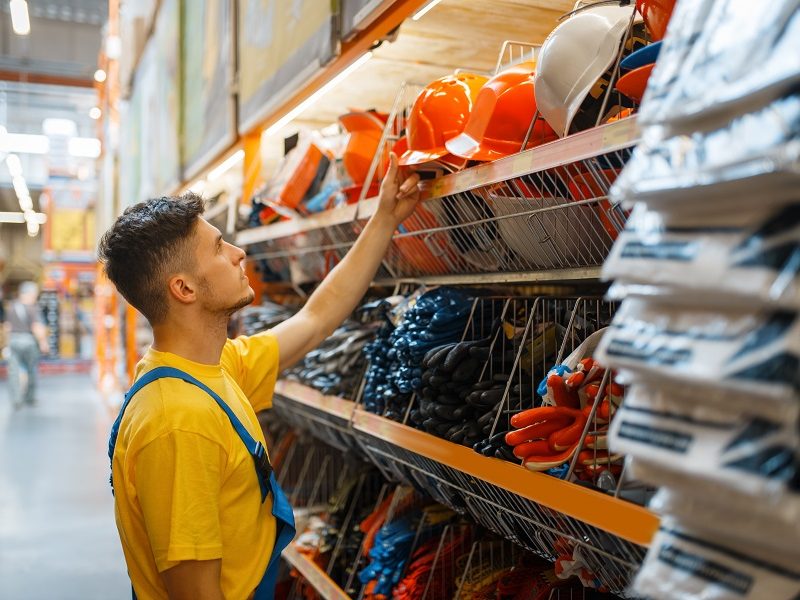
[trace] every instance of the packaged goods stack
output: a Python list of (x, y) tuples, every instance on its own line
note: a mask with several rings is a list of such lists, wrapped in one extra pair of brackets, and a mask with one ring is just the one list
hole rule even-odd
[(797, 196), (800, 147), (800, 2), (779, 0), (757, 6), (732, 0), (678, 2), (639, 114), (643, 140), (613, 188), (613, 199), (634, 210), (626, 229), (619, 237), (605, 265), (604, 276), (615, 281), (610, 294), (625, 299), (599, 349), (598, 358), (619, 371), (619, 378), (631, 387), (610, 432), (611, 449), (628, 455), (631, 476), (663, 487), (650, 505), (663, 515), (661, 525), (635, 582), (634, 591), (651, 598), (756, 599), (791, 600), (800, 594), (800, 437), (798, 433), (800, 402), (800, 209)]

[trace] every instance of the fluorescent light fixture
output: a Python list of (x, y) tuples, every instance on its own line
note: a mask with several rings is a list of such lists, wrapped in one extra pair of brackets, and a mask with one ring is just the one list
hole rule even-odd
[(433, 0), (427, 4), (411, 17), (413, 21), (417, 21), (421, 18), (431, 10), (443, 0)]
[(106, 81), (107, 77), (107, 76), (106, 72), (102, 69), (97, 69), (94, 74), (94, 80), (99, 83), (102, 83)]
[(18, 199), (20, 198), (29, 197), (30, 195), (26, 182), (23, 176), (20, 175), (13, 177), (12, 181), (13, 187)]
[(41, 135), (8, 133), (0, 139), (0, 151), (4, 151), (10, 153), (47, 154), (49, 151), (49, 141), (46, 135)]
[(77, 132), (77, 126), (76, 122), (70, 119), (60, 118), (45, 118), (42, 124), (42, 128), (45, 134), (49, 136), (74, 136)]
[(47, 222), (47, 215), (43, 213), (36, 213), (32, 211), (26, 211), (24, 212), (0, 212), (0, 223), (11, 223), (20, 224), (24, 223), (28, 220), (33, 220), (41, 225)]
[(72, 156), (78, 158), (96, 158), (100, 156), (101, 150), (101, 143), (99, 139), (93, 138), (88, 138), (72, 137), (68, 143), (68, 153)]
[(9, 172), (12, 178), (22, 176), (22, 167), (21, 162), (19, 158), (16, 154), (9, 154), (6, 158), (6, 164)]
[(96, 106), (95, 106), (90, 109), (89, 114), (90, 118), (94, 119), (95, 120), (99, 119), (102, 115), (102, 112), (100, 108)]
[(209, 172), (207, 177), (208, 181), (214, 181), (220, 177), (234, 166), (244, 159), (244, 150), (238, 150), (226, 159), (219, 165)]
[(368, 52), (361, 56), (315, 92), (265, 130), (264, 134), (268, 136), (277, 132), (293, 120), (300, 114), (351, 74), (367, 62), (373, 56), (373, 52)]
[(27, 4), (26, 0), (10, 0), (9, 5), (12, 21), (12, 27), (14, 32), (19, 35), (28, 35), (30, 32), (30, 23)]
[(35, 237), (39, 232), (40, 227), (38, 222), (34, 220), (26, 220), (27, 232), (30, 237)]

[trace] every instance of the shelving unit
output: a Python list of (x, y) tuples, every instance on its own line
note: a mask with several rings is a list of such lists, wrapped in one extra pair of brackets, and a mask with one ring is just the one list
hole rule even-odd
[[(276, 392), (275, 408), (292, 421), (325, 441), (334, 436), (345, 436), (347, 448), (359, 447), (389, 478), (414, 485), (455, 510), (469, 515), (479, 523), (512, 541), (550, 560), (555, 560), (554, 548), (565, 543), (581, 546), (584, 559), (608, 589), (622, 594), (644, 556), (646, 548), (659, 526), (659, 518), (646, 509), (632, 503), (540, 473), (533, 473), (516, 464), (480, 455), (469, 449), (355, 407), (353, 402), (323, 396), (313, 389), (293, 382), (280, 382)], [(342, 422), (347, 413), (351, 414), (351, 424), (343, 430)]]
[[(599, 268), (628, 216), (619, 207), (610, 205), (607, 198), (609, 187), (639, 139), (634, 116), (573, 135), (506, 158), (426, 181), (422, 185), (422, 201), (418, 210), (397, 230), (376, 281), (388, 284), (404, 280), (442, 284), (464, 284), (585, 281), (599, 278)], [(370, 198), (355, 204), (346, 205), (301, 219), (294, 219), (237, 233), (236, 244), (248, 248), (251, 259), (264, 260), (276, 273), (287, 268), (289, 262), (302, 257), (312, 263), (328, 265), (342, 259), (378, 206), (378, 198)], [(322, 267), (309, 276), (321, 279), (327, 270)]]

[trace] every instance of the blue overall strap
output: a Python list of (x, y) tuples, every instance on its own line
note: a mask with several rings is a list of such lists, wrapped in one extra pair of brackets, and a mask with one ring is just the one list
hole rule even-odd
[[(263, 502), (269, 492), (273, 495), (272, 513), (276, 521), (276, 540), (264, 574), (255, 592), (254, 600), (274, 600), (281, 553), (295, 537), (294, 515), (290, 504), (274, 475), (263, 445), (252, 437), (222, 398), (207, 386), (195, 378), (178, 369), (170, 367), (158, 367), (141, 376), (126, 394), (120, 413), (112, 427), (109, 443), (109, 458), (112, 459), (120, 424), (126, 408), (133, 397), (141, 388), (160, 378), (166, 377), (177, 378), (197, 386), (207, 392), (225, 412), (237, 433), (254, 459), (257, 477), (261, 488)], [(135, 591), (132, 600), (136, 600)]]
[[(145, 386), (160, 378), (176, 378), (197, 386), (211, 396), (227, 415), (233, 427), (254, 459), (263, 501), (269, 492), (269, 477), (272, 470), (265, 448), (261, 443), (253, 438), (235, 414), (219, 395), (206, 385), (192, 376), (179, 369), (171, 367), (158, 367), (146, 373), (139, 378), (125, 395), (125, 399), (118, 416), (112, 427), (109, 442), (109, 458), (113, 461), (113, 454), (118, 434), (119, 427), (125, 411), (133, 396)], [(113, 488), (113, 471), (112, 473), (112, 490)]]
[(255, 592), (254, 600), (274, 600), (276, 587), (280, 564), (280, 557), (282, 552), (293, 540), (296, 532), (292, 507), (278, 483), (273, 472), (270, 476), (269, 482), (273, 500), (272, 513), (276, 521), (276, 540), (266, 570)]

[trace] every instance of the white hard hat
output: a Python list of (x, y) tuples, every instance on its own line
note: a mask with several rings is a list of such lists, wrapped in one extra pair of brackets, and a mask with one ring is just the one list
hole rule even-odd
[(537, 107), (543, 117), (561, 138), (568, 134), (570, 126), (582, 103), (599, 78), (613, 65), (634, 10), (633, 5), (626, 7), (599, 5), (587, 8), (573, 15), (554, 29), (543, 43), (540, 53), (534, 82)]

